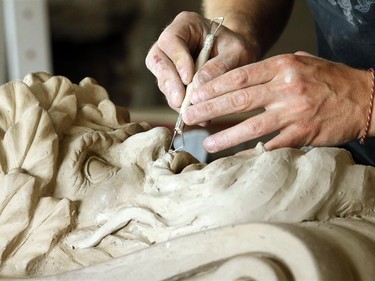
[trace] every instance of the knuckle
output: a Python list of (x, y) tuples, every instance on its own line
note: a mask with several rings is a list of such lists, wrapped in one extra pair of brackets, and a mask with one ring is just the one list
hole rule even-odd
[(202, 103), (202, 111), (206, 114), (212, 115), (215, 114), (216, 110), (216, 107), (214, 102), (209, 101)]
[(248, 75), (247, 71), (244, 68), (240, 67), (242, 68), (238, 68), (232, 72), (230, 77), (231, 81), (233, 84), (239, 86), (237, 87), (242, 87), (247, 84), (249, 78)]
[(162, 50), (166, 49), (169, 45), (174, 39), (175, 35), (171, 32), (170, 33), (170, 29), (167, 27), (160, 35), (157, 41), (158, 47)]
[(310, 88), (309, 81), (303, 74), (298, 71), (293, 71), (289, 72), (286, 72), (284, 77), (285, 81), (286, 82), (279, 85), (281, 91), (288, 93), (289, 96), (294, 98), (298, 100), (308, 98), (308, 89)]
[(246, 90), (239, 90), (231, 95), (230, 98), (230, 104), (233, 108), (239, 112), (245, 111), (246, 110), (249, 103), (250, 103), (249, 96)]
[(285, 70), (289, 69), (293, 69), (298, 68), (299, 60), (298, 56), (297, 56), (293, 54), (287, 54), (283, 55), (280, 55), (276, 57), (276, 62), (274, 63), (280, 67)]
[(249, 122), (247, 124), (247, 129), (249, 134), (256, 137), (261, 136), (262, 136), (264, 131), (264, 127), (261, 121), (257, 119), (256, 119)]

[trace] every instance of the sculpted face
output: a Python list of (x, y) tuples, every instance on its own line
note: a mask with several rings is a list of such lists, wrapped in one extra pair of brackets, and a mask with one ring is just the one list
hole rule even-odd
[[(62, 144), (61, 164), (58, 171), (54, 196), (62, 198), (67, 198), (79, 202), (79, 222), (82, 226), (86, 225), (101, 224), (109, 220), (118, 209), (133, 205), (136, 197), (143, 191), (148, 165), (156, 160), (167, 151), (171, 138), (171, 134), (169, 130), (160, 127), (145, 131), (141, 128), (137, 128), (138, 133), (129, 136), (125, 133), (126, 129), (119, 129), (111, 133), (94, 131), (85, 132), (81, 135), (66, 138)], [(132, 123), (129, 127), (141, 127)]]

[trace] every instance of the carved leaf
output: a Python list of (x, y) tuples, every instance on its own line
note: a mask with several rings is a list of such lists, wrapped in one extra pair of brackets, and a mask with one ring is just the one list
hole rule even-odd
[(79, 85), (74, 85), (78, 101), (79, 115), (75, 125), (87, 127), (99, 130), (117, 129), (122, 125), (130, 122), (130, 116), (128, 111), (122, 107), (117, 107), (111, 102), (105, 89), (97, 84), (96, 81), (90, 78), (86, 78), (81, 81)]
[(35, 176), (45, 184), (52, 178), (54, 171), (58, 148), (57, 137), (52, 123), (49, 114), (39, 106), (33, 106), (26, 110), (18, 122), (7, 131), (4, 137), (3, 146), (6, 148), (4, 152), (6, 156), (8, 172), (14, 169), (23, 169), (29, 174)]
[(99, 103), (104, 100), (109, 98), (107, 91), (97, 83), (94, 79), (90, 78), (85, 78), (78, 84), (80, 85), (74, 85), (78, 101), (80, 105), (83, 104), (91, 104), (97, 107)]
[(43, 83), (52, 77), (52, 75), (48, 73), (44, 72), (35, 72), (33, 73), (28, 74), (24, 77), (23, 81), (26, 85), (30, 86), (34, 84), (41, 83)]
[(8, 129), (17, 122), (18, 122), (23, 114), (29, 107), (34, 106), (40, 104), (36, 98), (29, 88), (23, 83), (19, 81), (14, 81), (4, 85), (0, 87), (0, 95), (1, 99), (0, 108), (0, 133), (1, 139)]
[(98, 107), (91, 104), (88, 104), (82, 107), (79, 113), (79, 118), (77, 118), (77, 125), (88, 127), (94, 129), (98, 129), (98, 130), (106, 128), (115, 129), (121, 127), (120, 121), (124, 121), (124, 117), (118, 120), (117, 107), (109, 100), (104, 100), (99, 103)]
[(12, 272), (13, 275), (26, 273), (32, 275), (38, 272), (38, 268), (42, 264), (41, 262), (52, 248), (59, 242), (65, 233), (69, 230), (72, 219), (72, 215), (70, 201), (67, 199), (60, 200), (49, 197), (45, 197), (40, 200), (33, 216), (32, 224), (28, 229), (22, 240), (11, 256), (6, 262), (4, 270), (6, 272)]
[(30, 212), (32, 204), (35, 199), (35, 194), (34, 189), (35, 179), (31, 176), (20, 173), (13, 173), (0, 177), (0, 184), (1, 188), (0, 197), (0, 246), (1, 264), (5, 260), (17, 243), (23, 232), (29, 225), (31, 218)]
[(59, 76), (55, 76), (50, 78), (50, 79), (43, 83), (38, 83), (30, 85), (31, 90), (39, 101), (42, 107), (49, 112), (54, 123), (57, 133), (61, 133), (68, 129), (72, 124), (76, 118), (77, 112), (77, 102), (75, 94), (73, 85), (67, 78)]

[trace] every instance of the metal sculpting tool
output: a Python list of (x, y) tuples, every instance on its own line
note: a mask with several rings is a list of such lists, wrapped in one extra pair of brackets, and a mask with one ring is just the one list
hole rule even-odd
[[(206, 37), (203, 46), (202, 50), (201, 50), (195, 63), (195, 73), (208, 61), (214, 42), (216, 34), (224, 21), (224, 17), (218, 17), (211, 20), (210, 25), (210, 33)], [(183, 134), (183, 130), (186, 124), (183, 122), (182, 115), (190, 104), (190, 98), (192, 86), (191, 82), (186, 88), (186, 93), (183, 101), (181, 106), (177, 121), (175, 125), (174, 132), (169, 149), (170, 150), (172, 149), (174, 141), (177, 135), (180, 135), (182, 140), (182, 145), (174, 150), (175, 151), (181, 150), (185, 145), (184, 137)], [(213, 33), (211, 33), (212, 27), (214, 22), (219, 23)]]

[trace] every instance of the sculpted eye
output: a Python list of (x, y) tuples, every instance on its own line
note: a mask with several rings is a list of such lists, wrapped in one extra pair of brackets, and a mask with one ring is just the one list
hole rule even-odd
[(90, 156), (85, 162), (83, 167), (84, 175), (89, 182), (93, 184), (96, 184), (101, 182), (111, 177), (117, 172), (119, 168), (113, 166), (104, 160), (96, 156)]

